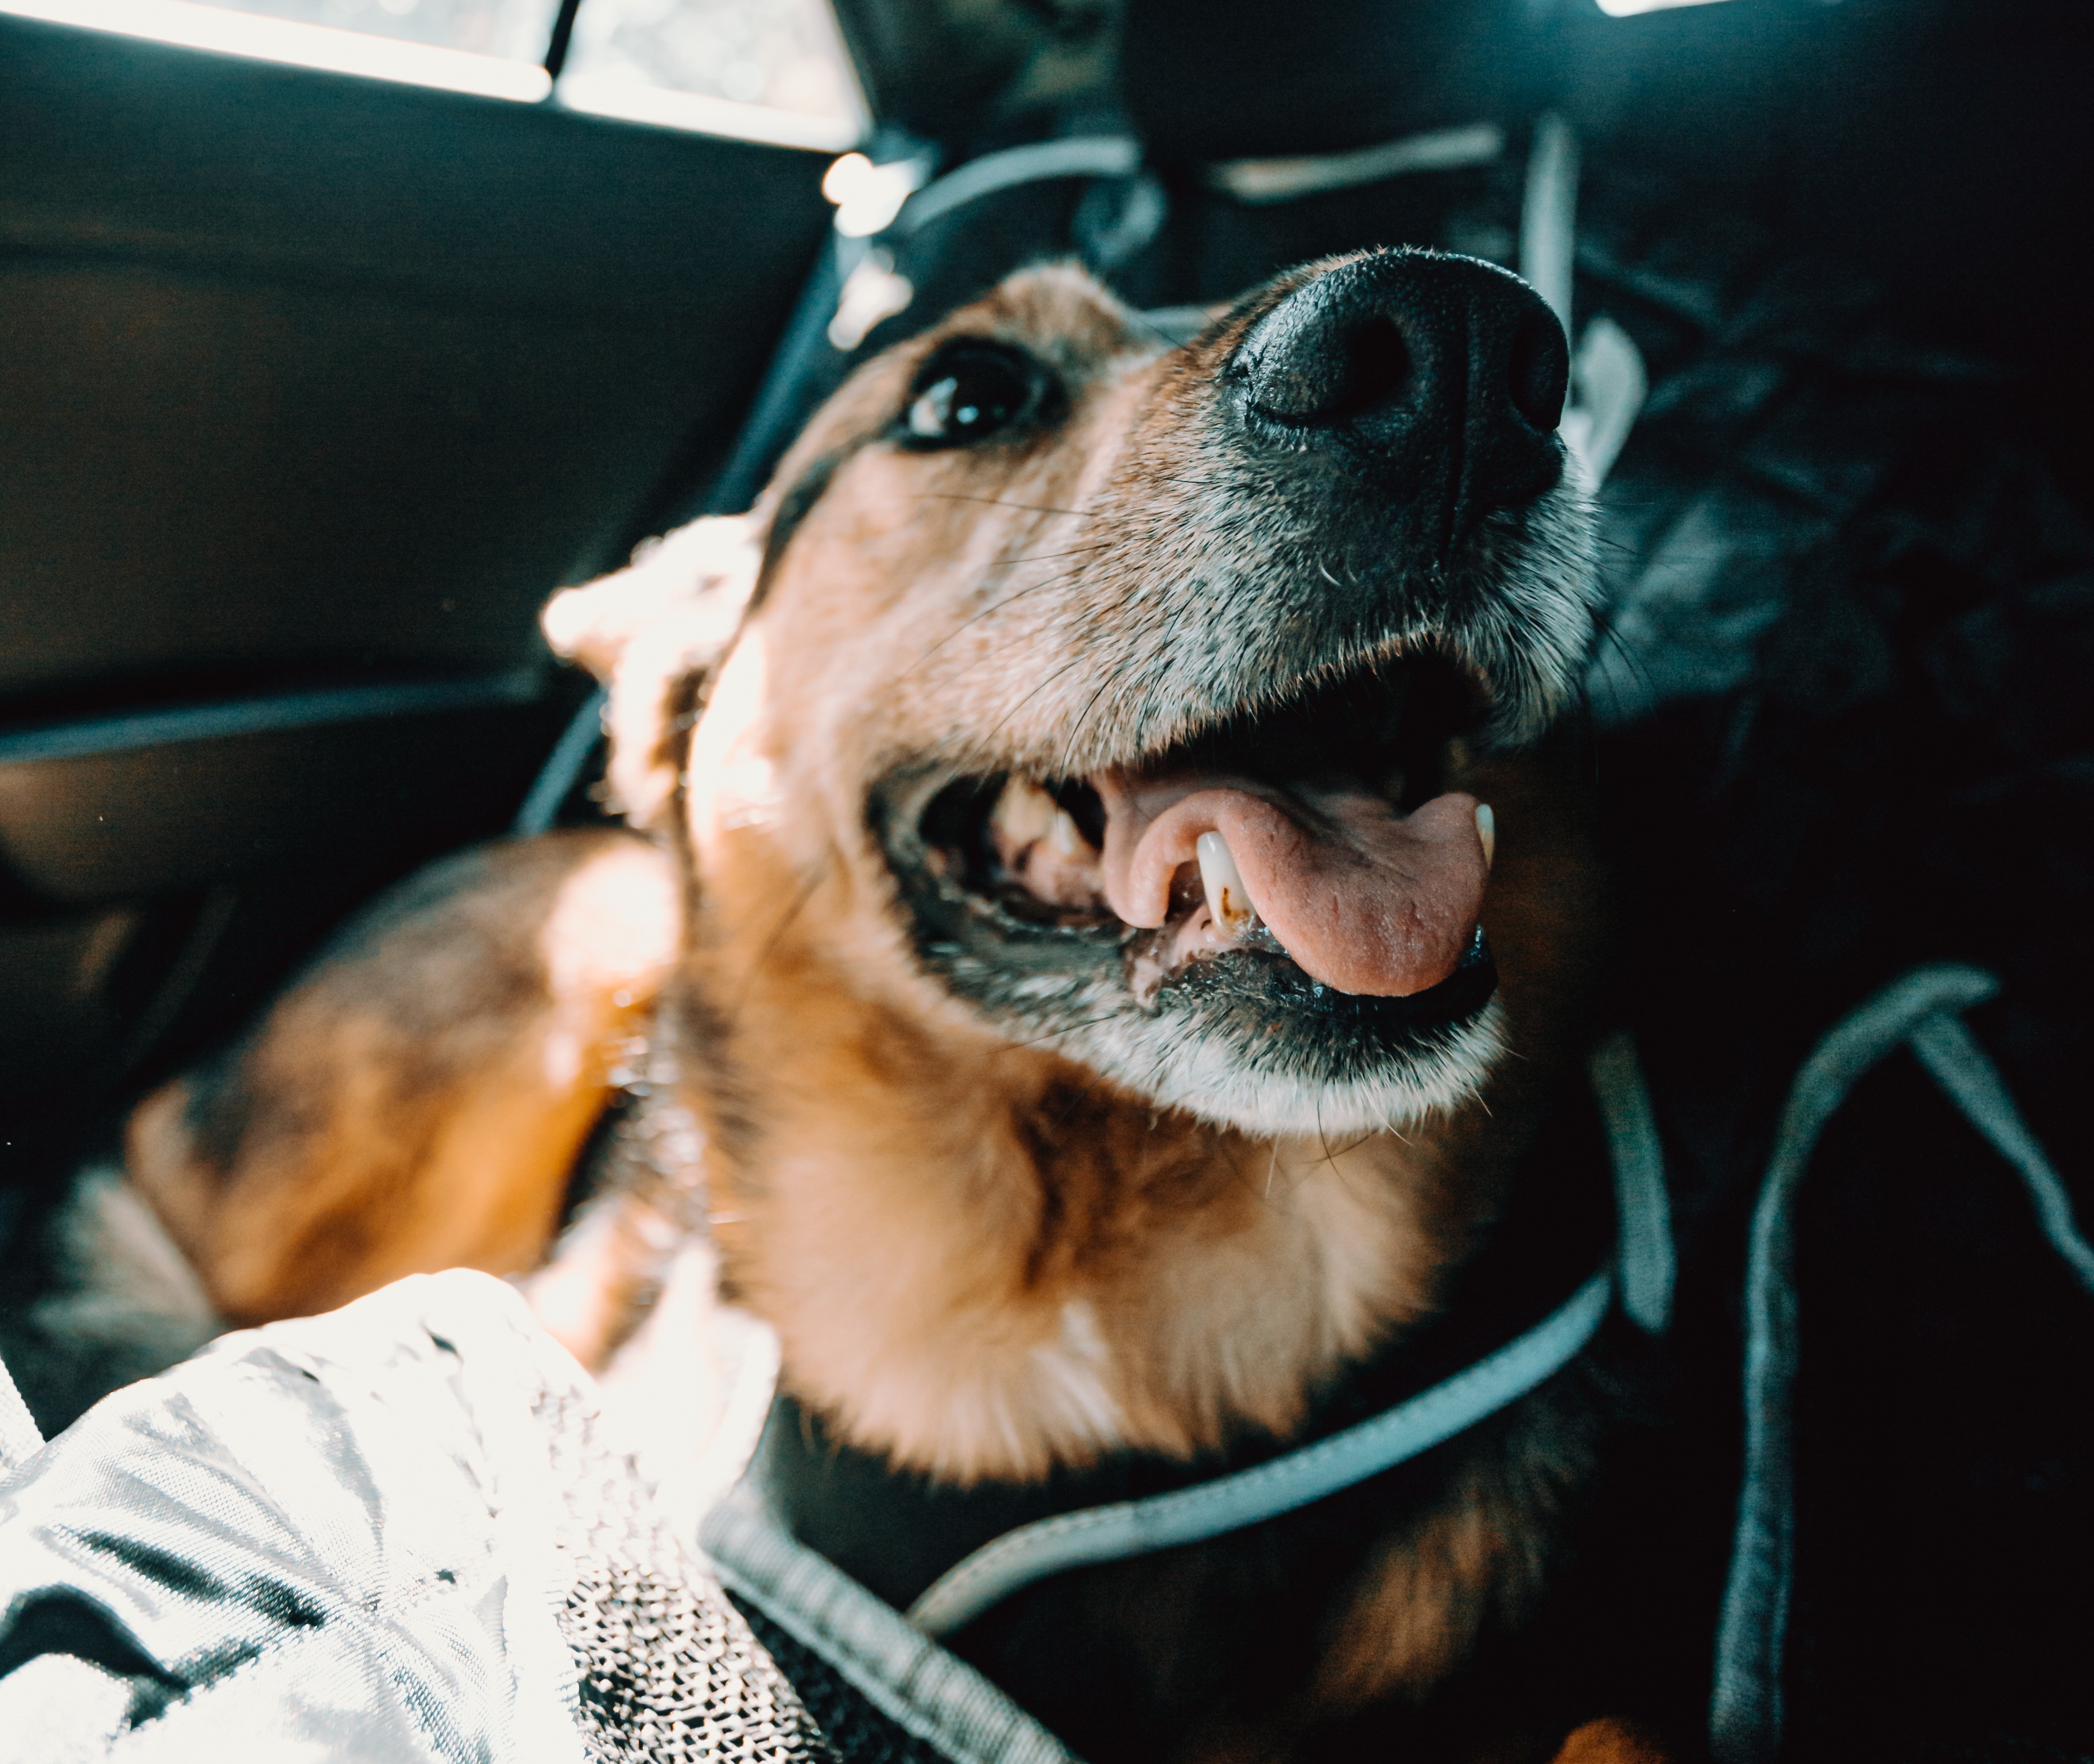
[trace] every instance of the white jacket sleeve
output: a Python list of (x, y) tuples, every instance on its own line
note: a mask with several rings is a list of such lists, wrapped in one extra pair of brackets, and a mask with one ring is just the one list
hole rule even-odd
[[(819, 1745), (797, 1701), (710, 1579), (685, 1562), (631, 1465), (600, 1445), (593, 1384), (502, 1282), (463, 1271), (411, 1278), (331, 1314), (230, 1335), (172, 1371), (116, 1393), (0, 1479), (0, 1759), (333, 1760), (557, 1764), (631, 1755), (637, 1725), (756, 1723), (783, 1758)], [(591, 1668), (632, 1654), (634, 1612), (674, 1613), (714, 1638), (713, 1664), (653, 1686)]]

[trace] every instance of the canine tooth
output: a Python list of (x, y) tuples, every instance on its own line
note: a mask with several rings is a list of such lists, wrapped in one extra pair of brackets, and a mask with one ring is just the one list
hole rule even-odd
[(1240, 936), (1258, 923), (1257, 911), (1224, 838), (1218, 830), (1201, 833), (1195, 845), (1206, 902), (1215, 923), (1230, 936)]
[(1049, 835), (1062, 811), (1051, 795), (1032, 780), (1014, 774), (1008, 780), (993, 810), (990, 821), (1001, 842), (1013, 852)]
[(1091, 855), (1091, 849), (1088, 842), (1068, 812), (1058, 806), (1046, 836), (1049, 845), (1057, 854), (1066, 858), (1076, 858)]
[(1490, 867), (1494, 859), (1495, 843), (1495, 819), (1493, 812), (1488, 804), (1479, 803), (1475, 811), (1476, 830), (1482, 845), (1487, 868)]

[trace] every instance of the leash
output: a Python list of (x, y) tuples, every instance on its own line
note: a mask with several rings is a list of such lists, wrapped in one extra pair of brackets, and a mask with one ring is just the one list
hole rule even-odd
[(1801, 1179), (1822, 1132), (1860, 1079), (1901, 1046), (1909, 1047), (1953, 1105), (2022, 1180), (2047, 1240), (2094, 1297), (2094, 1249), (2075, 1226), (2066, 1188), (2021, 1118), (1999, 1071), (1961, 1021), (1960, 1014), (1997, 994), (1997, 979), (1975, 967), (1944, 965), (1918, 968), (1875, 995), (1822, 1037), (1792, 1082), (1753, 1219), (1746, 1275), (1745, 1461), (1732, 1558), (1719, 1621), (1710, 1722), (1710, 1749), (1718, 1764), (1770, 1764), (1780, 1749), (1783, 1722), (1782, 1662), (1794, 1566), (1794, 1393), (1798, 1356), (1794, 1207)]
[[(1783, 1719), (1781, 1668), (1793, 1566), (1793, 1400), (1798, 1349), (1794, 1210), (1801, 1179), (1823, 1132), (1862, 1077), (1901, 1046), (1909, 1049), (1957, 1110), (2021, 1179), (2046, 1240), (2094, 1297), (2094, 1247), (2074, 1221), (2070, 1193), (2018, 1110), (2002, 1076), (1960, 1017), (1998, 992), (1996, 979), (1972, 967), (1938, 966), (1917, 969), (1877, 994), (1824, 1034), (1792, 1081), (1753, 1215), (1746, 1271), (1745, 1455), (1735, 1539), (1718, 1629), (1709, 1732), (1716, 1764), (1772, 1764), (1780, 1749)], [(1146, 1498), (1101, 1503), (1011, 1527), (968, 1553), (909, 1602), (907, 1633), (947, 1636), (1027, 1585), (1065, 1570), (1214, 1537), (1327, 1497), (1442, 1443), (1505, 1408), (1570, 1363), (1595, 1336), (1614, 1300), (1636, 1327), (1654, 1335), (1668, 1326), (1675, 1273), (1662, 1148), (1633, 1041), (1622, 1033), (1596, 1049), (1589, 1069), (1616, 1200), (1614, 1256), (1537, 1324), (1427, 1388), (1342, 1431), (1249, 1469)], [(722, 1546), (756, 1522), (728, 1504), (706, 1521)], [(817, 1553), (794, 1543), (792, 1552), (839, 1579)]]

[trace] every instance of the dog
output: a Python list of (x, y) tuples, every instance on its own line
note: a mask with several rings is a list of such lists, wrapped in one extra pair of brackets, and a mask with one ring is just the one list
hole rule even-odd
[[(567, 832), (467, 856), (377, 910), (222, 1057), (144, 1101), (130, 1124), (127, 1167), (227, 1316), (247, 1322), (330, 1305), (402, 1273), (460, 1262), (521, 1274), (545, 1258), (605, 1099), (639, 1094), (649, 1128), (536, 1280), (563, 1337), (599, 1366), (630, 1333), (680, 1235), (709, 1234), (723, 1293), (774, 1327), (804, 1462), (867, 1466), (913, 1499), (1075, 1487), (1130, 1463), (1197, 1474), (1307, 1436), (1449, 1321), (1522, 1210), (1567, 1204), (1540, 1169), (1599, 1024), (1607, 925), (1578, 681), (1594, 632), (1592, 515), (1556, 433), (1568, 375), (1561, 328), (1523, 283), (1482, 262), (1410, 250), (1368, 252), (1284, 274), (1169, 345), (1078, 268), (1036, 267), (861, 367), (812, 420), (749, 515), (699, 522), (547, 609), (549, 638), (608, 685), (609, 786), (634, 830)], [(1415, 1464), (1247, 1532), (1045, 1580), (959, 1633), (953, 1645), (1089, 1757), (1237, 1761), (1384, 1755), (1654, 1760), (1657, 1744), (1599, 1710), (1534, 1710), (1479, 1673), (1548, 1587), (1562, 1527), (1604, 1451), (1609, 1401), (1590, 1354)]]

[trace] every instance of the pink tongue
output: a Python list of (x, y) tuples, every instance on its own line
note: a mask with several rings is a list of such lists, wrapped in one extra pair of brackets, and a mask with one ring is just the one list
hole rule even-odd
[(1298, 787), (1288, 792), (1243, 777), (1187, 774), (1140, 780), (1110, 773), (1095, 779), (1107, 813), (1102, 859), (1106, 900), (1122, 920), (1139, 927), (1160, 927), (1170, 918), (1173, 881), (1180, 867), (1194, 862), (1201, 834), (1218, 830), (1227, 841), (1258, 914), (1293, 961), (1314, 979), (1346, 993), (1397, 997), (1416, 993), (1449, 977), (1471, 941), (1481, 909), (1488, 871), (1475, 825), (1476, 799), (1461, 792), (1442, 794), (1403, 816), (1380, 797), (1358, 786)]

